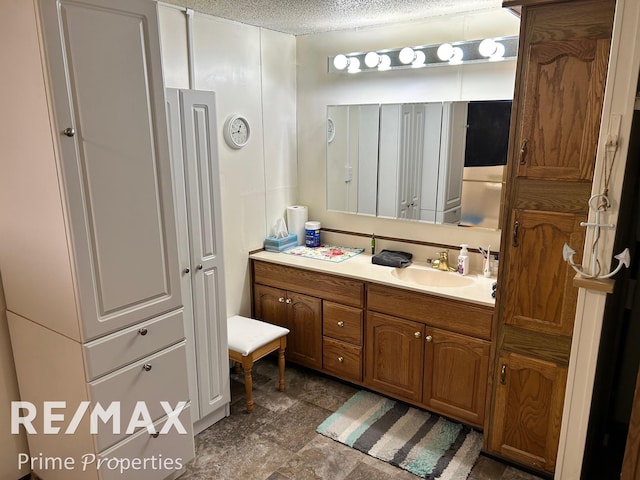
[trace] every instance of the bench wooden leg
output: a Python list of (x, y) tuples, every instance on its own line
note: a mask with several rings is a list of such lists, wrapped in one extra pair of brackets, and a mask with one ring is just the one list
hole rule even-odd
[(279, 377), (279, 391), (285, 391), (285, 376), (284, 378), (285, 370), (285, 358), (286, 338), (282, 338), (280, 341), (280, 346), (278, 352)]
[(253, 412), (254, 408), (252, 394), (252, 376), (253, 358), (250, 354), (249, 356), (243, 357), (242, 362), (244, 371), (245, 379), (246, 402), (247, 408), (247, 412), (249, 413)]

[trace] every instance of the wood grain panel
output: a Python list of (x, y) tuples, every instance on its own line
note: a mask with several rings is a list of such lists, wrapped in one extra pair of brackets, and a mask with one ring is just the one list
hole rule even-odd
[(364, 283), (346, 278), (298, 268), (294, 268), (273, 263), (253, 260), (253, 273), (255, 282), (302, 293), (356, 307), (362, 307), (364, 303)]
[(587, 202), (591, 195), (592, 182), (558, 181), (551, 181), (540, 179), (517, 178), (514, 183), (514, 197), (513, 208), (527, 210), (540, 210), (587, 215), (588, 207)]
[(329, 337), (356, 345), (361, 346), (363, 338), (363, 309), (350, 307), (326, 301), (323, 304), (323, 334)]
[(500, 346), (500, 350), (515, 352), (524, 355), (529, 355), (554, 362), (561, 366), (568, 366), (571, 347), (571, 337), (561, 336), (534, 332), (510, 325), (504, 325), (502, 330)]
[(325, 337), (323, 341), (323, 369), (330, 373), (346, 380), (357, 382), (362, 382), (362, 347)]
[(287, 359), (299, 364), (318, 369), (322, 368), (322, 303), (320, 299), (287, 291), (287, 299), (291, 301), (287, 306), (287, 317), (290, 334), (288, 334), (286, 355)]
[(493, 308), (463, 302), (444, 299), (432, 295), (373, 284), (367, 284), (367, 306), (368, 310), (381, 312), (416, 321), (428, 325), (488, 340), (491, 338), (491, 331)]

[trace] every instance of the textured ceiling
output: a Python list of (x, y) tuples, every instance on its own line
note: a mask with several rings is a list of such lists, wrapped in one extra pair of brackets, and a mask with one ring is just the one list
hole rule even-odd
[(502, 0), (162, 0), (166, 2), (216, 16), (295, 35), (323, 32), (415, 20), (428, 17), (481, 9), (501, 7)]

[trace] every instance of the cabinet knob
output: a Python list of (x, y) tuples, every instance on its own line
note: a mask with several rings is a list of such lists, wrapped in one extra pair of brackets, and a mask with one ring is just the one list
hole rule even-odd
[(415, 338), (419, 339), (421, 337), (421, 333), (418, 331), (414, 333)]
[(154, 438), (158, 438), (159, 434), (159, 432), (156, 432), (150, 435), (152, 436), (150, 437)]
[(147, 363), (145, 364), (144, 364), (142, 368), (143, 368), (143, 370), (148, 372), (149, 371), (152, 369), (152, 365)]
[(196, 268), (198, 269), (196, 270), (201, 270), (203, 269), (203, 265), (202, 264), (198, 264)]
[(76, 132), (74, 128), (68, 127), (69, 128), (65, 128), (62, 133), (66, 136), (69, 137), (74, 137)]
[(341, 364), (342, 363), (344, 362), (344, 357), (340, 356), (339, 355), (338, 360)]
[(143, 336), (147, 335), (148, 331), (146, 327), (145, 329), (144, 327), (138, 330), (139, 335)]
[(186, 274), (190, 273), (190, 268), (187, 267), (183, 269), (183, 273)]
[(288, 297), (285, 301), (286, 304), (291, 304), (292, 302), (293, 301), (289, 298)]
[(344, 328), (344, 323), (343, 321), (339, 321), (338, 320), (337, 325), (342, 328), (343, 326)]
[(284, 303), (285, 301), (284, 297), (279, 297), (278, 300), (279, 303)]
[(426, 336), (425, 340), (428, 342), (432, 342), (433, 338), (431, 335), (427, 335), (429, 336)]

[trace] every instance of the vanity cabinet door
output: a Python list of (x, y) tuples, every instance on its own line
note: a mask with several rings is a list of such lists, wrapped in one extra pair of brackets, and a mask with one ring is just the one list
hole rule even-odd
[(277, 325), (287, 328), (291, 331), (287, 337), (286, 359), (296, 363), (313, 368), (320, 369), (322, 365), (322, 299), (259, 284), (254, 284), (254, 305), (256, 318)]
[(424, 374), (424, 384), (423, 403), (427, 408), (476, 426), (482, 427), (484, 419), (490, 348), (489, 342), (454, 333), (432, 328), (427, 328), (425, 341), (426, 347)]
[(422, 401), (422, 384), (424, 349), (423, 345), (425, 328), (424, 324), (374, 312), (367, 312), (366, 325), (365, 357), (366, 361), (365, 385), (382, 393), (416, 402)]
[(291, 292), (287, 292), (287, 321), (290, 332), (287, 338), (287, 346), (286, 353), (287, 359), (299, 364), (317, 369), (322, 369), (322, 300), (317, 298)]
[(567, 369), (550, 362), (514, 353), (505, 353), (499, 357), (494, 405), (494, 421), (489, 441), (491, 450), (523, 464), (549, 472), (554, 471), (560, 433)]

